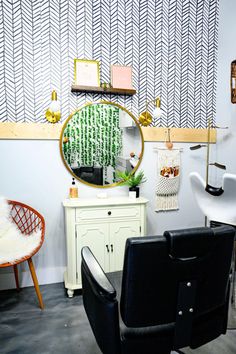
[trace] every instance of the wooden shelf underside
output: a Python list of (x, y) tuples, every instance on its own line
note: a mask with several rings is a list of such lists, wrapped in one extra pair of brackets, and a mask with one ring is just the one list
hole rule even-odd
[[(19, 123), (5, 122), (0, 124), (0, 139), (4, 139), (43, 140), (59, 140), (63, 124), (59, 123), (55, 124), (45, 123)], [(174, 142), (207, 142), (207, 129), (176, 128), (171, 128), (170, 131), (171, 140)], [(141, 127), (144, 137), (144, 141), (151, 142), (166, 141), (167, 135), (167, 128), (163, 128)], [(216, 142), (216, 129), (211, 130), (210, 140), (211, 144)]]
[(80, 92), (97, 93), (112, 94), (129, 95), (133, 95), (137, 92), (136, 91), (135, 89), (127, 89), (113, 88), (109, 88), (109, 87), (105, 89), (101, 87), (85, 86), (76, 85), (72, 85), (71, 91), (74, 92)]

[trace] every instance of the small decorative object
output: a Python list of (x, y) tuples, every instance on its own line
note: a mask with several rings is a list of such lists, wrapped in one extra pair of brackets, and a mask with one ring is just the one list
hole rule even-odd
[(133, 199), (135, 194), (135, 198), (139, 198), (139, 185), (147, 181), (146, 176), (145, 178), (144, 173), (145, 172), (141, 171), (136, 174), (127, 171), (123, 172), (122, 171), (118, 171), (117, 173), (117, 177), (121, 179), (121, 185), (128, 185), (129, 187), (129, 196)]
[(180, 150), (166, 150), (168, 149), (163, 150), (159, 149), (158, 152), (158, 171), (156, 191), (156, 207), (155, 211), (161, 211), (174, 210), (178, 209), (178, 196), (180, 177)]
[(52, 96), (51, 98), (52, 100), (49, 106), (48, 110), (47, 110), (45, 115), (47, 120), (51, 123), (55, 123), (59, 121), (61, 117), (60, 106), (59, 102), (57, 100), (57, 94), (55, 90), (52, 91)]
[(133, 89), (132, 82), (132, 68), (131, 66), (111, 65), (111, 84), (113, 88)]
[(165, 144), (166, 144), (167, 149), (171, 150), (173, 147), (173, 143), (171, 142), (170, 133), (170, 128), (168, 128), (167, 133), (168, 136)]
[(130, 187), (129, 192), (129, 198), (134, 199), (139, 198), (139, 191), (137, 190), (132, 190)]
[(234, 60), (231, 64), (231, 102), (235, 104), (236, 102), (236, 60)]
[[(161, 117), (162, 111), (160, 107), (161, 104), (160, 97), (158, 97), (153, 100), (147, 101), (146, 102), (146, 111), (142, 112), (139, 117), (139, 122), (140, 122), (142, 126), (149, 126), (152, 122), (153, 118), (155, 118), (156, 119)], [(150, 103), (154, 103), (155, 104), (153, 112), (152, 116), (148, 111), (148, 107)]]
[(132, 169), (136, 167), (139, 161), (139, 157), (134, 153), (136, 152), (131, 152), (130, 155), (130, 161), (129, 159), (131, 166)]
[(69, 142), (69, 138), (65, 136), (63, 138), (63, 144), (68, 143)]
[(101, 192), (97, 194), (97, 198), (100, 199), (106, 199), (107, 197), (107, 193), (105, 192)]
[(101, 83), (101, 87), (105, 90), (110, 87), (109, 83), (103, 82)]
[(99, 65), (99, 61), (92, 60), (78, 59), (74, 59), (74, 79), (75, 85), (85, 86), (100, 87), (100, 78)]
[(78, 198), (78, 187), (77, 187), (75, 182), (75, 178), (72, 178), (72, 186), (70, 188), (69, 193), (69, 197), (72, 198)]

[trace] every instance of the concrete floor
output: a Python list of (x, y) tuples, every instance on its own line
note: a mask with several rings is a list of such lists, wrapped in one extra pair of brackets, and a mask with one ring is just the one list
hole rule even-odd
[(37, 299), (33, 287), (22, 289), (19, 294), (14, 290), (0, 291), (0, 354), (74, 354), (99, 354), (101, 353), (96, 344), (84, 311), (82, 304), (82, 297), (78, 295), (71, 299), (67, 298), (63, 283), (50, 285), (40, 286), (45, 306), (43, 312), (38, 306)]
[[(82, 303), (82, 297), (76, 292), (74, 297), (69, 299), (66, 295), (63, 283), (40, 286), (45, 306), (45, 310), (41, 311), (38, 306), (37, 299), (33, 287), (22, 289), (18, 294), (16, 290), (0, 291), (0, 354), (88, 354), (101, 354), (90, 328)], [(226, 336), (222, 336), (216, 340), (196, 350), (185, 349), (184, 353), (207, 354), (236, 354), (236, 330), (228, 331)], [(231, 317), (231, 325), (236, 325), (236, 315), (234, 310)]]

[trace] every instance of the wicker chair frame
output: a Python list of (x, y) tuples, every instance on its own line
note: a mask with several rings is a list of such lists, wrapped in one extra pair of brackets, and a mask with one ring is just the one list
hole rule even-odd
[(43, 309), (44, 307), (42, 296), (40, 291), (36, 274), (32, 259), (32, 256), (38, 252), (42, 245), (44, 241), (45, 231), (45, 221), (42, 215), (38, 211), (27, 205), (17, 201), (12, 200), (8, 200), (9, 205), (11, 206), (10, 215), (13, 221), (17, 226), (21, 233), (29, 237), (34, 232), (40, 230), (41, 232), (41, 238), (39, 246), (31, 253), (26, 255), (19, 259), (14, 262), (9, 262), (0, 264), (0, 268), (8, 267), (13, 266), (16, 285), (17, 290), (20, 291), (18, 272), (17, 264), (27, 261), (29, 266), (30, 271), (36, 292), (38, 299), (40, 308)]

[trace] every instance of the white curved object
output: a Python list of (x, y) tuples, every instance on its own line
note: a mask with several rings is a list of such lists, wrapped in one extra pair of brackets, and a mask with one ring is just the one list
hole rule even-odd
[(236, 175), (232, 174), (225, 173), (223, 177), (223, 181), (222, 186), (224, 193), (219, 196), (214, 196), (205, 191), (206, 184), (200, 175), (196, 172), (190, 173), (190, 178), (192, 189), (199, 207), (203, 213), (209, 220), (214, 221), (225, 223), (232, 225), (236, 225)]

